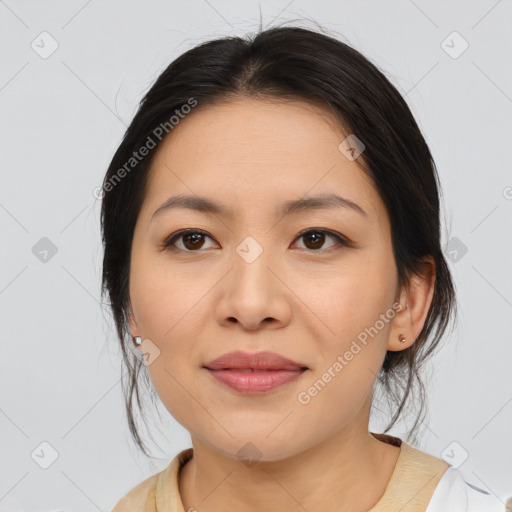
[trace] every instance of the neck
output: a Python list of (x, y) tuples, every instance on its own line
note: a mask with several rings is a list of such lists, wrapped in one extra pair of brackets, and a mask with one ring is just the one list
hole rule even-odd
[(384, 493), (396, 464), (401, 449), (378, 440), (365, 429), (344, 431), (309, 449), (277, 461), (259, 461), (253, 465), (248, 465), (237, 459), (223, 455), (193, 438), (194, 457), (182, 469), (180, 481), (180, 494), (185, 510), (196, 510), (200, 512), (223, 512), (228, 509), (243, 512), (286, 510), (292, 512), (320, 510), (327, 512), (367, 511), (377, 503)]

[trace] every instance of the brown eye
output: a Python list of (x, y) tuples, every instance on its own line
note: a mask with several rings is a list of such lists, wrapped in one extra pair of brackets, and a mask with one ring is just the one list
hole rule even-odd
[[(208, 234), (200, 230), (189, 229), (179, 231), (171, 236), (168, 240), (163, 243), (163, 248), (171, 251), (192, 252), (199, 252), (206, 248), (212, 248), (205, 245), (206, 239), (214, 240)], [(305, 247), (310, 252), (323, 252), (335, 247), (350, 247), (351, 245), (348, 241), (339, 235), (331, 231), (323, 229), (310, 229), (300, 234), (296, 239), (303, 239)], [(329, 238), (335, 242), (326, 248), (323, 247), (326, 242)]]
[(302, 233), (296, 238), (300, 239), (304, 239), (304, 244), (306, 248), (312, 251), (319, 251), (325, 243), (326, 239), (330, 238), (335, 240), (337, 242), (324, 250), (327, 250), (338, 245), (345, 246), (349, 246), (348, 242), (340, 236), (330, 231), (322, 229), (311, 229)]
[[(172, 250), (179, 250), (187, 252), (195, 252), (204, 247), (205, 239), (211, 237), (204, 232), (199, 230), (182, 230), (172, 236), (169, 240), (164, 243), (164, 248)], [(182, 247), (178, 247), (175, 243), (179, 241)]]
[[(312, 249), (318, 249), (322, 247), (322, 246), (325, 242), (325, 233), (321, 232), (309, 232), (311, 233), (302, 237), (308, 242), (304, 244), (309, 248)], [(311, 246), (307, 244), (311, 242)]]
[(191, 234), (186, 234), (182, 236), (183, 244), (187, 249), (191, 250), (200, 249), (204, 244), (204, 235), (199, 233), (189, 233)]

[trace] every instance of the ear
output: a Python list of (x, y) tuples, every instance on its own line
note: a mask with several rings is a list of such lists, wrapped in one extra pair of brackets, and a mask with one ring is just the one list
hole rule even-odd
[(130, 331), (132, 336), (140, 336), (139, 330), (135, 317), (131, 303), (130, 301), (129, 304), (129, 323)]
[[(400, 302), (400, 309), (393, 319), (387, 350), (391, 351), (398, 351), (406, 349), (413, 344), (423, 328), (432, 300), (434, 294), (435, 280), (435, 263), (433, 258), (430, 256), (424, 259), (422, 265), (422, 275), (413, 274), (405, 288), (402, 288), (396, 300)], [(401, 333), (405, 338), (405, 342), (401, 343), (398, 338)]]

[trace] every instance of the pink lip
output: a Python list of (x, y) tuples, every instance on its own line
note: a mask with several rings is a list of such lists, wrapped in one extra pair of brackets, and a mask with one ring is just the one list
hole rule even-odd
[(284, 370), (252, 371), (244, 372), (233, 370), (213, 370), (207, 369), (208, 372), (222, 383), (234, 390), (241, 393), (251, 395), (263, 394), (276, 388), (299, 377), (305, 370)]
[(216, 359), (205, 364), (204, 367), (212, 370), (241, 369), (266, 370), (299, 370), (307, 368), (306, 365), (301, 364), (272, 352), (261, 352), (252, 354), (240, 351), (235, 351), (223, 355)]
[(254, 354), (236, 351), (224, 355), (204, 365), (210, 374), (222, 383), (240, 393), (253, 395), (265, 393), (297, 378), (308, 369), (305, 365), (296, 362), (272, 352), (261, 352)]

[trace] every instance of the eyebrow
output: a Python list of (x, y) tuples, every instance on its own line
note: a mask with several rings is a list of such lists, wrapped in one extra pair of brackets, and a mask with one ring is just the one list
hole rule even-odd
[[(316, 209), (345, 208), (352, 210), (365, 217), (369, 217), (364, 209), (357, 204), (339, 195), (332, 193), (325, 193), (316, 196), (287, 201), (278, 206), (275, 211), (276, 217), (283, 217), (290, 214)], [(162, 212), (175, 208), (187, 208), (209, 214), (213, 214), (228, 217), (233, 217), (233, 212), (226, 206), (215, 202), (205, 197), (184, 195), (176, 195), (168, 198), (163, 204), (158, 207), (152, 215), (151, 219)]]

